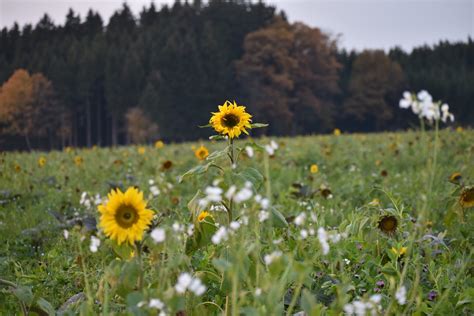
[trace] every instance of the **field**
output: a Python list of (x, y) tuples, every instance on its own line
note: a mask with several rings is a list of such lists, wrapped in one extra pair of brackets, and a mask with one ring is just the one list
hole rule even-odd
[[(242, 138), (235, 143), (236, 167), (231, 169), (225, 141), (111, 148), (69, 149), (63, 151), (1, 154), (0, 173), (0, 314), (62, 314), (205, 315), (209, 314), (246, 315), (292, 315), (304, 310), (307, 315), (369, 314), (382, 315), (400, 314), (467, 315), (474, 313), (474, 288), (472, 254), (474, 193), (468, 189), (474, 183), (474, 131), (441, 130), (438, 140), (435, 133), (416, 131), (399, 133), (353, 134), (287, 138)], [(100, 215), (96, 204), (104, 203), (108, 193), (116, 187), (124, 191), (133, 186), (143, 192), (149, 208), (155, 212), (152, 224), (142, 243), (118, 245), (97, 228)], [(213, 164), (197, 159), (193, 151), (201, 145), (208, 147)]]

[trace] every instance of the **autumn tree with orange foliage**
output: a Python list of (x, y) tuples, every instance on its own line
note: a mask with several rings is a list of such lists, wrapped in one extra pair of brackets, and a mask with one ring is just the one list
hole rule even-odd
[(279, 18), (269, 26), (251, 33), (246, 36), (244, 44), (244, 55), (236, 64), (237, 76), (252, 107), (251, 111), (260, 117), (270, 123), (270, 134), (287, 134), (310, 133), (326, 131), (333, 127), (334, 97), (339, 92), (338, 83), (338, 71), (341, 66), (336, 59), (336, 47), (335, 42), (317, 28), (312, 28), (301, 23), (290, 24)]
[(349, 97), (344, 104), (344, 111), (346, 118), (352, 121), (354, 126), (358, 126), (357, 130), (380, 130), (386, 128), (388, 123), (392, 120), (397, 105), (396, 101), (399, 97), (399, 92), (403, 84), (404, 77), (402, 69), (398, 63), (390, 59), (383, 51), (379, 50), (370, 51), (368, 50), (363, 52), (356, 58), (352, 67), (352, 73), (349, 85)]
[(0, 88), (0, 127), (2, 132), (24, 137), (28, 148), (31, 149), (31, 138), (46, 135), (50, 136), (58, 130), (65, 130), (60, 128), (61, 123), (66, 124), (66, 122), (61, 122), (60, 110), (54, 98), (54, 94), (51, 82), (40, 73), (30, 75), (25, 69), (18, 69), (13, 74)]
[(138, 107), (133, 107), (128, 110), (125, 116), (127, 128), (127, 135), (129, 143), (142, 144), (149, 141), (154, 140), (158, 137), (158, 125), (152, 122), (142, 109)]

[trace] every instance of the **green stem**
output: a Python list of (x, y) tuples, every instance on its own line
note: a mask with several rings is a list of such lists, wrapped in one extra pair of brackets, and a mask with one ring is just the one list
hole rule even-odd
[(296, 304), (298, 298), (300, 294), (303, 283), (300, 281), (298, 284), (296, 289), (294, 293), (286, 314), (287, 316), (292, 315), (293, 310)]
[(84, 257), (85, 258), (82, 247), (81, 240), (77, 238), (78, 242), (78, 245), (80, 257), (81, 266), (84, 278), (86, 295), (87, 297), (87, 303), (89, 312), (92, 312), (93, 300), (92, 293), (89, 281), (88, 279), (86, 266)]
[(136, 242), (135, 246), (137, 251), (137, 258), (139, 266), (139, 272), (138, 285), (138, 289), (141, 291), (143, 288), (143, 280), (144, 278), (143, 273), (143, 269), (142, 250), (141, 243), (137, 242)]

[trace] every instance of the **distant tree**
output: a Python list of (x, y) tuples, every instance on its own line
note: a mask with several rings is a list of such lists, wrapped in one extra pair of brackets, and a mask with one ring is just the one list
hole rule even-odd
[(150, 119), (142, 109), (138, 107), (131, 107), (127, 112), (125, 116), (126, 123), (127, 127), (127, 131), (128, 141), (132, 143), (138, 144), (142, 144), (153, 140), (157, 138), (158, 134), (158, 125), (150, 120)]
[(351, 78), (349, 84), (349, 96), (344, 103), (344, 114), (347, 119), (352, 121), (351, 127), (355, 130), (367, 131), (385, 129), (394, 115), (394, 110), (397, 105), (403, 82), (403, 72), (399, 64), (391, 60), (384, 52), (379, 50), (371, 51), (368, 50), (361, 53), (355, 60), (352, 66)]
[(237, 75), (247, 97), (250, 107), (256, 115), (256, 120), (264, 120), (270, 123), (270, 132), (277, 134), (286, 134), (309, 133), (325, 131), (333, 127), (333, 118), (334, 98), (338, 92), (338, 72), (340, 65), (336, 59), (335, 43), (318, 29), (309, 27), (300, 23), (290, 24), (282, 19), (278, 19), (271, 25), (251, 33), (246, 38), (244, 44), (245, 54), (236, 64)]
[(58, 115), (61, 111), (55, 102), (54, 95), (51, 82), (45, 78), (42, 74), (35, 74), (31, 76), (25, 69), (19, 69), (12, 75), (8, 81), (3, 84), (0, 90), (0, 121), (5, 128), (4, 132), (24, 137), (28, 148), (31, 149), (31, 136), (51, 135), (59, 126), (59, 122)]

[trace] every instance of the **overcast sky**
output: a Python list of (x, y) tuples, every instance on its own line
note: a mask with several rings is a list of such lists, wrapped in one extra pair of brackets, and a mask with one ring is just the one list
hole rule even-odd
[[(437, 43), (439, 40), (466, 41), (469, 36), (473, 37), (474, 29), (474, 0), (268, 0), (265, 2), (275, 4), (280, 9), (284, 10), (291, 21), (301, 21), (309, 25), (319, 27), (335, 36), (340, 34), (340, 46), (350, 49), (378, 48), (387, 49), (396, 45), (400, 46), (406, 50), (411, 50), (414, 46)], [(106, 22), (114, 10), (121, 7), (123, 0), (0, 0), (0, 27), (11, 27), (16, 20), (21, 25), (28, 23), (36, 24), (42, 15), (46, 12), (51, 16), (55, 23), (63, 23), (68, 9), (72, 8), (83, 17), (89, 8), (99, 11)], [(144, 6), (149, 4), (151, 0), (128, 0), (127, 2), (136, 15)], [(175, 0), (154, 0), (158, 8), (165, 3), (173, 3)]]

